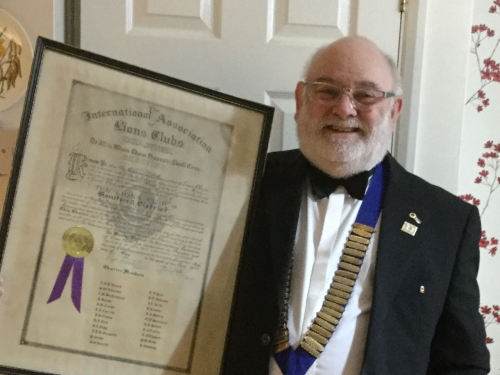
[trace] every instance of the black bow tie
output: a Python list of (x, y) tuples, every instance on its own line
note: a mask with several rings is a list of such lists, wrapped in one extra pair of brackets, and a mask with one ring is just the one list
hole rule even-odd
[(308, 174), (313, 193), (319, 200), (329, 196), (333, 192), (341, 185), (345, 188), (351, 197), (359, 200), (363, 200), (370, 177), (374, 174), (376, 167), (368, 171), (364, 171), (349, 177), (350, 178), (334, 178), (328, 175), (311, 164), (310, 166)]

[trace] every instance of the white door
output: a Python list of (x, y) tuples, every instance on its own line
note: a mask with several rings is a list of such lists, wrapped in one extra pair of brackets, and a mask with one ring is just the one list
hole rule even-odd
[(295, 109), (293, 93), (307, 59), (317, 48), (343, 36), (355, 34), (367, 36), (374, 41), (387, 53), (397, 59), (400, 28), (399, 0), (169, 0), (81, 0), (81, 47), (88, 50), (161, 73), (243, 98), (275, 106), (276, 110), (269, 150), (291, 149), (297, 146), (293, 116)]

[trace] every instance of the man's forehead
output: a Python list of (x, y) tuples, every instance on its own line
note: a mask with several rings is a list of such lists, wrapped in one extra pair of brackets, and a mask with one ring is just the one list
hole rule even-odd
[(381, 51), (371, 42), (363, 38), (346, 38), (330, 45), (320, 52), (312, 62), (307, 73), (307, 80), (314, 80), (331, 81), (334, 83), (347, 84), (366, 87), (367, 86), (387, 86), (393, 84), (393, 80), (391, 68), (387, 60)]

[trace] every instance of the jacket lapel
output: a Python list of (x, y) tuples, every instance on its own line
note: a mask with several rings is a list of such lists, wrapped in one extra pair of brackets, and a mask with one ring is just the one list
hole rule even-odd
[[(396, 294), (401, 280), (407, 273), (409, 267), (418, 260), (418, 246), (422, 243), (419, 231), (428, 221), (428, 212), (418, 202), (417, 197), (418, 193), (409, 179), (404, 176), (409, 174), (395, 160), (392, 156), (388, 155), (384, 162), (388, 168), (388, 182), (385, 195), (382, 214), (380, 234), (378, 246), (375, 273), (373, 311), (372, 316), (379, 314), (378, 318), (382, 318), (388, 310), (389, 305)], [(417, 227), (416, 235), (411, 235), (402, 229), (405, 222)], [(420, 223), (410, 216), (411, 212), (416, 214)]]
[(293, 252), (302, 196), (304, 184), (306, 180), (307, 161), (299, 151), (288, 155), (280, 160), (280, 163), (273, 164), (272, 170), (266, 171), (266, 173), (272, 173), (271, 185), (268, 188), (269, 193), (266, 198), (267, 212), (268, 217), (267, 221), (271, 235), (270, 242), (273, 266), (274, 280), (277, 290), (277, 301), (282, 301), (286, 288), (288, 271), (291, 265), (291, 260)]
[[(385, 323), (385, 317), (389, 311), (403, 279), (423, 261), (419, 255), (422, 243), (422, 232), (428, 222), (428, 211), (419, 204), (418, 193), (407, 171), (402, 168), (389, 154), (384, 161), (388, 171), (388, 178), (382, 213), (380, 232), (375, 269), (374, 292), (371, 317), (365, 352), (365, 358), (364, 363), (376, 364), (381, 352), (387, 349), (374, 345), (371, 339), (376, 337), (382, 332), (387, 332), (387, 327)], [(414, 236), (402, 230), (404, 222), (414, 225), (418, 228)], [(421, 223), (410, 217), (410, 213), (415, 213)], [(370, 373), (364, 365), (363, 374)]]
[(384, 201), (376, 263), (374, 291), (374, 313), (384, 313), (395, 295), (399, 284), (399, 280), (405, 276), (407, 269), (415, 259), (416, 254), (415, 250), (420, 241), (418, 230), (414, 236), (402, 230), (403, 224), (406, 222), (417, 227), (421, 225), (408, 215), (415, 213), (420, 221), (425, 225), (428, 212), (422, 210), (421, 206), (416, 206), (416, 199), (413, 186), (403, 176), (408, 173), (389, 155), (385, 162), (388, 167), (389, 176)]

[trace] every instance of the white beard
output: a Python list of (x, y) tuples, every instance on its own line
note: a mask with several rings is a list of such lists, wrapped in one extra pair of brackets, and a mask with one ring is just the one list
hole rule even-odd
[[(391, 144), (393, 127), (390, 116), (391, 110), (390, 106), (379, 122), (373, 127), (356, 118), (350, 118), (345, 121), (334, 115), (330, 118), (318, 120), (311, 115), (308, 107), (308, 103), (304, 103), (297, 118), (297, 132), (301, 150), (308, 160), (327, 173), (335, 177), (347, 177), (362, 171), (371, 169), (382, 160)], [(326, 136), (322, 133), (323, 127), (328, 125), (333, 126), (337, 129), (343, 129), (360, 128), (359, 135), (356, 139), (342, 140), (336, 140), (334, 135)]]

